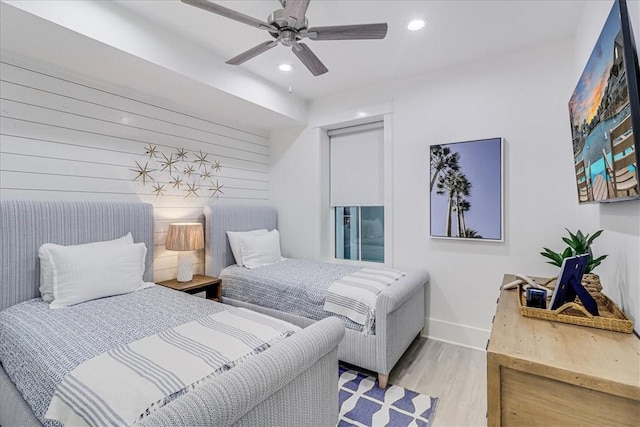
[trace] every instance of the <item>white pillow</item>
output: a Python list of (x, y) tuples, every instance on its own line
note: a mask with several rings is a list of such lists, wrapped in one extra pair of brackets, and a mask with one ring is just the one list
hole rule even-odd
[[(38, 253), (40, 260), (40, 290), (42, 298), (45, 302), (49, 302), (53, 301), (53, 267), (47, 252), (43, 250), (41, 245)], [(130, 232), (128, 234), (120, 238), (109, 241), (94, 242), (79, 246), (114, 244), (113, 245), (131, 244), (135, 243)], [(44, 244), (48, 246), (53, 244)]]
[(248, 235), (264, 235), (269, 232), (265, 229), (258, 229), (254, 230), (245, 232), (237, 232), (227, 231), (227, 234), (231, 249), (237, 264), (237, 265), (242, 266), (244, 265), (242, 252), (240, 245), (240, 237)]
[(115, 245), (109, 242), (84, 245), (64, 246), (49, 244), (44, 244), (41, 249), (46, 253), (50, 260), (53, 268), (53, 300), (50, 304), (50, 309), (60, 308), (99, 298), (127, 293), (152, 286), (152, 283), (144, 283), (142, 278), (145, 266), (144, 262), (147, 250), (144, 243)]
[(274, 230), (262, 235), (248, 235), (240, 236), (240, 243), (244, 266), (250, 269), (278, 262), (283, 259), (281, 254), (278, 230)]

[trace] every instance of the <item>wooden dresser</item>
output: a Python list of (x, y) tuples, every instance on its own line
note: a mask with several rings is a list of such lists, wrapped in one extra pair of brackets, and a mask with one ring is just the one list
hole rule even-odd
[[(634, 335), (548, 321), (520, 316), (516, 290), (501, 290), (487, 351), (487, 372), (488, 426), (584, 426), (623, 425), (640, 426), (640, 340)], [(503, 283), (507, 283), (515, 279), (512, 275), (505, 275)]]

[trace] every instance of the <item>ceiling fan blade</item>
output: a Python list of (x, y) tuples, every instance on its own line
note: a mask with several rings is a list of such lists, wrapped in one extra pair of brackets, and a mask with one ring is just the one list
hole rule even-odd
[(318, 76), (324, 74), (329, 70), (325, 66), (317, 57), (306, 44), (302, 43), (295, 43), (292, 49), (294, 53), (300, 60), (309, 70), (314, 76)]
[(306, 32), (300, 34), (301, 36), (309, 38), (313, 40), (346, 40), (369, 39), (383, 39), (386, 35), (388, 27), (387, 23), (378, 23), (374, 24), (350, 25), (338, 26), (316, 27), (308, 29)]
[(276, 28), (263, 21), (211, 2), (206, 0), (181, 0), (183, 3), (220, 15), (257, 28), (273, 31), (277, 31)]
[(296, 22), (300, 22), (304, 23), (305, 17), (306, 12), (310, 2), (310, 0), (286, 0), (285, 7), (285, 16), (291, 18), (295, 18)]
[(272, 41), (267, 41), (252, 48), (240, 54), (233, 58), (229, 59), (226, 63), (232, 65), (237, 65), (241, 64), (270, 49), (276, 46), (278, 42)]

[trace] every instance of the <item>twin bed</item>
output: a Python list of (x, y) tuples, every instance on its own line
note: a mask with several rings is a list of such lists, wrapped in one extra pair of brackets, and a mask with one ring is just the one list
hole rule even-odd
[[(1, 200), (0, 205), (0, 258), (2, 262), (0, 277), (0, 426), (62, 425), (46, 417), (50, 401), (65, 400), (66, 390), (79, 397), (66, 401), (72, 406), (84, 401), (80, 388), (62, 387), (70, 377), (79, 378), (76, 369), (109, 353), (121, 357), (117, 350), (128, 349), (160, 332), (174, 331), (188, 323), (211, 318), (220, 320), (219, 315), (237, 315), (255, 318), (254, 314), (156, 286), (152, 286), (125, 294), (92, 300), (60, 309), (50, 309), (39, 296), (40, 272), (38, 250), (43, 243), (71, 245), (116, 239), (130, 232), (135, 242), (143, 242), (146, 246), (144, 281), (152, 282), (153, 210), (151, 205), (134, 203), (45, 202)], [(260, 352), (233, 366), (223, 366), (214, 378), (188, 391), (173, 394), (136, 421), (141, 425), (303, 425), (312, 420), (319, 425), (336, 425), (338, 410), (337, 370), (337, 347), (344, 334), (344, 328), (339, 319), (327, 319), (262, 348)], [(105, 424), (100, 408), (84, 407), (76, 410), (90, 424)], [(132, 378), (117, 382), (115, 394), (125, 394), (134, 382)], [(136, 367), (142, 377), (157, 375), (158, 370)], [(275, 323), (262, 317), (262, 323)]]
[[(90, 300), (60, 309), (51, 309), (40, 297), (39, 248), (45, 243), (73, 245), (117, 239), (130, 232), (134, 242), (145, 243), (147, 250), (144, 260), (144, 282), (153, 282), (153, 207), (138, 203), (49, 202), (0, 200), (0, 394), (0, 426), (29, 425), (61, 426), (50, 418), (54, 400), (59, 404), (56, 410), (84, 423), (99, 425), (107, 423), (97, 408), (78, 408), (81, 398), (67, 398), (65, 391), (80, 392), (69, 385), (79, 377), (80, 368), (90, 362), (113, 363), (84, 369), (89, 378), (104, 366), (120, 366), (126, 351), (141, 343), (161, 337), (170, 342), (185, 324), (219, 322), (222, 316), (269, 325), (283, 333), (278, 338), (258, 346), (255, 352), (220, 367), (210, 381), (199, 382), (159, 399), (134, 422), (141, 425), (306, 425), (311, 419), (315, 425), (336, 425), (338, 410), (338, 359), (378, 373), (381, 388), (386, 386), (389, 372), (424, 325), (424, 288), (429, 274), (423, 271), (410, 272), (378, 294), (375, 306), (375, 324), (370, 331), (343, 317), (328, 314), (320, 308), (328, 283), (358, 268), (289, 259), (252, 270), (236, 266), (226, 232), (277, 228), (276, 209), (261, 205), (215, 205), (205, 206), (206, 274), (223, 277), (224, 305), (153, 285), (129, 293)], [(117, 385), (123, 392), (135, 382), (124, 373)], [(157, 375), (157, 370), (133, 366), (142, 377)], [(212, 358), (191, 348), (195, 362)], [(269, 320), (264, 314), (290, 322), (286, 328), (280, 320)], [(226, 346), (212, 352), (224, 353)], [(320, 286), (309, 278), (319, 278)], [(120, 391), (110, 391), (117, 398)], [(117, 361), (104, 359), (105, 354)], [(255, 278), (262, 274), (262, 283)]]
[[(356, 270), (356, 267), (287, 259), (281, 262), (251, 270), (237, 266), (227, 237), (226, 231), (247, 231), (261, 229), (273, 230), (277, 228), (277, 213), (274, 207), (263, 205), (231, 205), (211, 204), (204, 207), (205, 221), (205, 271), (207, 275), (223, 278), (223, 303), (246, 308), (288, 321), (303, 328), (330, 315), (321, 308), (328, 285), (333, 281)], [(428, 271), (414, 270), (384, 289), (377, 297), (375, 311), (375, 328), (372, 334), (363, 333), (360, 326), (343, 317), (346, 328), (345, 336), (339, 347), (339, 359), (343, 361), (378, 373), (380, 387), (386, 387), (389, 373), (415, 337), (422, 331), (425, 319), (424, 298), (425, 286), (429, 279)]]

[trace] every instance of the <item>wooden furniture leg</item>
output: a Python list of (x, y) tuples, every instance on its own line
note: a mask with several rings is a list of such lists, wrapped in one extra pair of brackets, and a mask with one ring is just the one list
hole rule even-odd
[(389, 375), (379, 374), (378, 375), (379, 388), (385, 389), (387, 387), (388, 383)]

